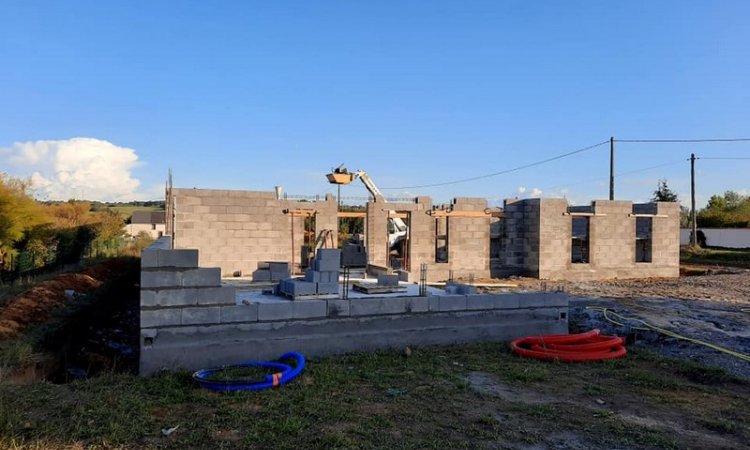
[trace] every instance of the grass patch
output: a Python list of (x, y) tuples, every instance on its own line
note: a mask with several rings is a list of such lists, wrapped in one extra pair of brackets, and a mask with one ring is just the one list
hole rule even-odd
[[(99, 377), (63, 385), (39, 383), (28, 386), (0, 386), (0, 447), (56, 448), (76, 444), (86, 447), (117, 448), (268, 448), (270, 442), (274, 448), (441, 448), (514, 447), (531, 444), (592, 448), (670, 448), (702, 445), (670, 432), (669, 422), (680, 416), (685, 428), (709, 435), (718, 434), (741, 443), (748, 437), (745, 425), (750, 418), (746, 402), (738, 399), (750, 397), (749, 383), (737, 381), (728, 386), (716, 385), (711, 377), (695, 376), (696, 367), (687, 371), (649, 353), (634, 352), (626, 360), (600, 364), (547, 364), (515, 357), (501, 343), (463, 346), (415, 349), (409, 358), (396, 351), (354, 354), (329, 358), (310, 358), (301, 377), (278, 389), (252, 392), (218, 393), (198, 388), (187, 373), (166, 373), (143, 378), (125, 374), (106, 373)], [(464, 380), (471, 371), (482, 371), (521, 390), (532, 390), (551, 403), (531, 404), (478, 394)], [(665, 428), (648, 427), (622, 419), (615, 409), (601, 408), (590, 399), (590, 395), (603, 396), (609, 404), (633, 404), (635, 408), (657, 418), (665, 413)], [(700, 409), (689, 403), (667, 403), (654, 400), (645, 394), (653, 390), (700, 398)], [(704, 397), (694, 389), (704, 383), (711, 387), (711, 394)], [(268, 372), (241, 372), (230, 376), (258, 377)], [(161, 429), (180, 425), (170, 437), (161, 436)]]
[(229, 367), (223, 370), (211, 374), (205, 379), (212, 381), (229, 381), (233, 380), (250, 381), (258, 381), (263, 380), (266, 376), (277, 372), (277, 370), (267, 368), (252, 366), (237, 366), (233, 367)]
[(680, 256), (680, 261), (683, 263), (730, 266), (750, 268), (750, 249), (736, 249), (714, 248), (692, 248), (686, 247), (681, 249)]
[(707, 428), (721, 433), (735, 433), (738, 429), (737, 423), (733, 420), (722, 417), (717, 417), (712, 419), (706, 420), (704, 423)]
[[(663, 448), (708, 447), (711, 442), (682, 437), (671, 430), (674, 419), (700, 436), (728, 438), (724, 446), (740, 447), (748, 438), (750, 383), (696, 364), (666, 360), (651, 352), (634, 348), (625, 359), (588, 364), (547, 363), (513, 356), (502, 342), (445, 347), (414, 348), (409, 358), (396, 351), (351, 354), (328, 358), (309, 358), (304, 373), (292, 382), (274, 390), (220, 393), (198, 388), (187, 372), (165, 373), (143, 378), (123, 373), (103, 372), (99, 377), (57, 385), (44, 382), (24, 386), (0, 385), (0, 448), (58, 448), (77, 445), (83, 448), (323, 448), (513, 448), (531, 444), (560, 448)], [(478, 392), (466, 379), (471, 372), (484, 372), (488, 379), (528, 394), (529, 402)], [(237, 368), (216, 375), (217, 379), (238, 378), (257, 380), (270, 372), (266, 368)], [(655, 426), (645, 426), (618, 413), (622, 407), (646, 415)], [(29, 351), (20, 340), (16, 349), (7, 353), (9, 359), (29, 358)], [(59, 337), (71, 331), (63, 326), (61, 333), (38, 329), (42, 335)], [(84, 323), (90, 319), (76, 314), (67, 319), (71, 324)], [(162, 436), (161, 429), (180, 426), (171, 436)]]

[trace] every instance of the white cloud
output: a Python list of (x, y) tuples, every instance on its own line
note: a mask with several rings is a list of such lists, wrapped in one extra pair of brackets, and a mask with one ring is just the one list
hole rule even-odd
[(62, 200), (82, 197), (89, 200), (111, 201), (116, 200), (125, 201), (148, 198), (157, 198), (161, 187), (154, 186), (145, 193), (138, 192), (141, 182), (131, 173), (139, 164), (136, 150), (118, 146), (107, 141), (93, 138), (78, 137), (66, 140), (45, 140), (18, 142), (0, 152), (3, 159), (27, 173), (32, 172), (31, 180), (38, 197), (43, 199)]
[(533, 188), (530, 194), (529, 195), (530, 198), (534, 198), (541, 197), (543, 193), (543, 192), (541, 189), (537, 188)]
[(526, 192), (526, 187), (524, 186), (519, 186), (517, 190), (518, 194), (522, 194)]

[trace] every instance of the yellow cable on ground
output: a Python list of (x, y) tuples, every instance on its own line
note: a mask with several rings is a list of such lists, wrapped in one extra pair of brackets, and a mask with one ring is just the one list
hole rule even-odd
[[(642, 324), (644, 327), (635, 327), (631, 326), (632, 329), (647, 331), (652, 330), (674, 338), (683, 340), (707, 347), (730, 355), (750, 363), (750, 355), (745, 354), (738, 352), (713, 344), (693, 338), (683, 336), (672, 331), (655, 326), (637, 318), (631, 317), (627, 317), (610, 310), (609, 308), (597, 306), (586, 307), (587, 310), (601, 312), (606, 320), (617, 325), (625, 327), (628, 326), (624, 322), (634, 322)], [(610, 317), (610, 315), (618, 319), (618, 321)]]

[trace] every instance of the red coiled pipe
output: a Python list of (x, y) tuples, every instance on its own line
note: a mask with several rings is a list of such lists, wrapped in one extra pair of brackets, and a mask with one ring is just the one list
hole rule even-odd
[(552, 335), (530, 336), (517, 339), (511, 342), (511, 350), (520, 356), (544, 360), (554, 360), (564, 362), (573, 362), (596, 361), (620, 358), (624, 357), (627, 352), (624, 346), (624, 339), (620, 337), (601, 335), (599, 328), (584, 333), (564, 335)]

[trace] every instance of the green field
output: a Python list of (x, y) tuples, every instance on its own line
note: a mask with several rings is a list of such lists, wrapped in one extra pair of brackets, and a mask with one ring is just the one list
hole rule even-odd
[(109, 209), (118, 213), (122, 216), (124, 220), (129, 220), (131, 217), (134, 211), (163, 211), (163, 208), (158, 207), (136, 206), (110, 206)]
[[(274, 390), (228, 394), (217, 393), (196, 387), (187, 373), (167, 373), (145, 378), (122, 374), (110, 374), (61, 386), (44, 382), (25, 386), (0, 386), (0, 447), (7, 448), (282, 448), (511, 448), (561, 445), (562, 441), (576, 448), (737, 448), (750, 440), (750, 384), (715, 370), (683, 362), (664, 360), (644, 351), (635, 351), (624, 360), (594, 364), (541, 363), (512, 356), (504, 344), (476, 345), (417, 349), (408, 357), (397, 351), (359, 354), (311, 360), (301, 378)], [(163, 436), (161, 430), (179, 426), (170, 436)]]
[(716, 248), (696, 249), (682, 248), (680, 259), (682, 263), (695, 264), (716, 265), (740, 267), (750, 268), (750, 249), (730, 249)]

